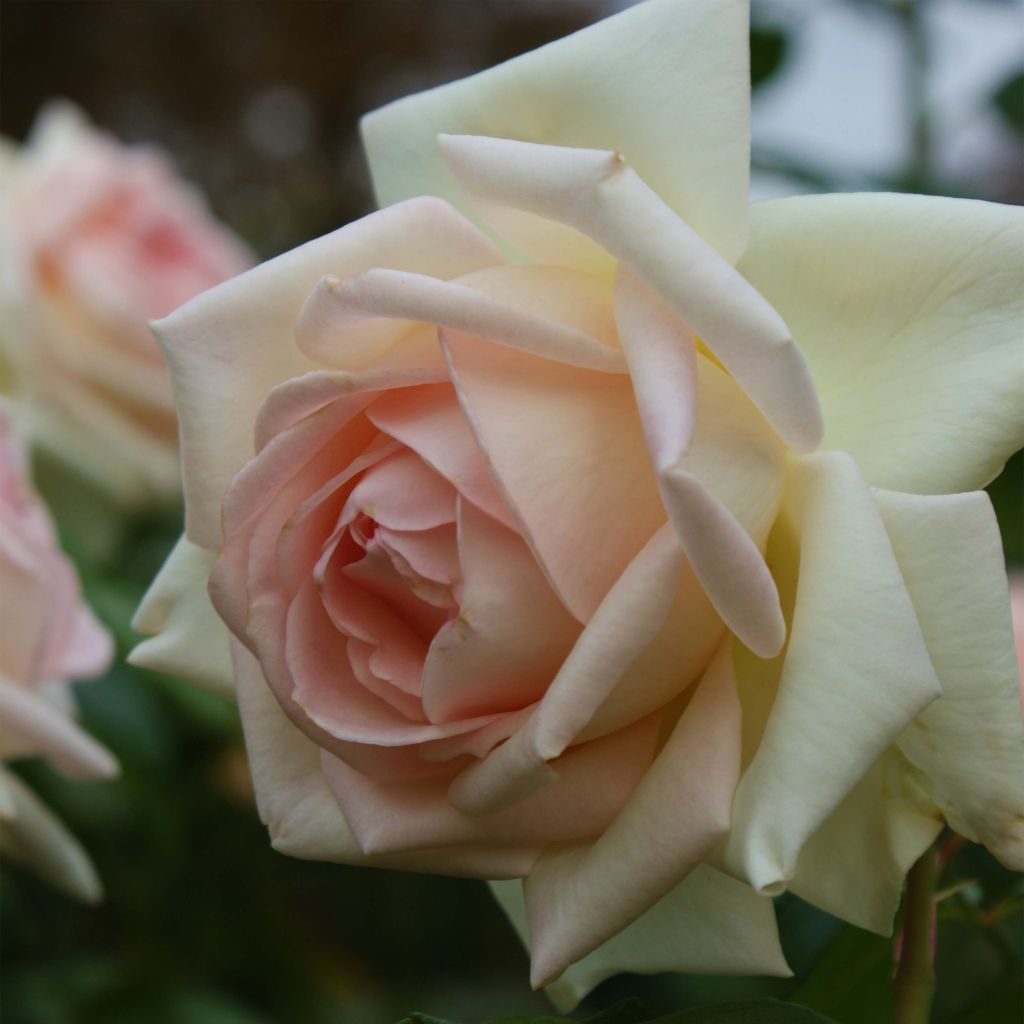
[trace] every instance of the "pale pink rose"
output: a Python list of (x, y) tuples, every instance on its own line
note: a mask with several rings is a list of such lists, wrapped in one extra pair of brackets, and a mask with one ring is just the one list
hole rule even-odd
[(1023, 438), (1013, 325), (1024, 300), (1007, 269), (1024, 224), (1018, 211), (984, 204), (894, 196), (799, 197), (747, 211), (747, 8), (717, 0), (656, 0), (477, 77), (401, 101), (366, 118), (363, 132), (383, 209), (202, 295), (156, 326), (176, 381), (182, 428), (188, 530), (140, 609), (138, 662), (237, 691), (259, 806), (277, 848), (297, 856), (488, 878), (531, 947), (532, 977), (566, 1007), (615, 970), (785, 974), (770, 897), (787, 888), (865, 928), (890, 930), (905, 870), (948, 822), (1021, 866), (1021, 729), (999, 534), (981, 486)]
[(43, 111), (26, 145), (9, 157), (0, 176), (0, 339), (13, 369), (15, 389), (28, 395), (33, 405), (33, 435), (55, 453), (129, 503), (174, 496), (179, 492), (176, 420), (164, 361), (146, 322), (164, 316), (190, 297), (244, 269), (251, 261), (243, 246), (208, 214), (198, 196), (179, 180), (163, 155), (147, 147), (125, 146), (87, 124), (77, 110), (60, 103)]
[[(25, 448), (14, 428), (8, 406), (0, 402), (0, 761), (27, 756), (43, 756), (58, 770), (72, 778), (105, 778), (117, 772), (113, 756), (76, 725), (69, 681), (97, 675), (106, 669), (113, 655), (110, 637), (82, 601), (73, 565), (59, 549), (50, 517), (28, 482)], [(14, 774), (0, 767), (0, 851), (23, 861), (73, 894), (90, 900), (99, 896), (99, 882), (81, 847)]]

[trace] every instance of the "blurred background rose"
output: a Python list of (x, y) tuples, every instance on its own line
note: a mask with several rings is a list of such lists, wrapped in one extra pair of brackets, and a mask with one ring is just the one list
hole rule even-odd
[[(85, 724), (118, 754), (125, 772), (118, 782), (73, 787), (36, 761), (17, 768), (83, 837), (107, 886), (107, 903), (83, 912), (21, 872), (4, 872), (0, 886), (4, 1024), (387, 1024), (414, 1008), (460, 1020), (547, 1008), (543, 998), (527, 992), (525, 955), (482, 884), (291, 861), (270, 852), (250, 801), (234, 708), (191, 687), (132, 669), (119, 661), (107, 678), (80, 691)], [(356, 128), (358, 115), (395, 97), (470, 73), (597, 20), (624, 3), (479, 0), (189, 3), (184, 0), (5, 0), (0, 9), (0, 131), (22, 140), (45, 102), (60, 95), (80, 105), (95, 123), (126, 142), (153, 142), (172, 153), (180, 171), (206, 193), (215, 212), (265, 259), (363, 214), (373, 207)], [(755, 197), (793, 192), (891, 188), (1024, 202), (1024, 7), (1014, 0), (754, 0), (752, 51)], [(778, 907), (784, 945), (797, 977), (783, 981), (683, 977), (611, 979), (587, 1003), (591, 1011), (634, 992), (659, 1011), (758, 994), (784, 996), (851, 1024), (886, 1019), (891, 964), (889, 944), (786, 896)], [(979, 849), (967, 846), (948, 866), (944, 883), (959, 889), (941, 904), (936, 1023), (998, 1024), (1019, 1019), (1024, 918), (1022, 884)], [(113, 516), (70, 489), (65, 475), (42, 466), (40, 478), (94, 606), (127, 650), (129, 614), (181, 528), (178, 511)], [(992, 487), (1011, 562), (1024, 563), (1024, 472), (1019, 455)]]
[[(40, 756), (68, 779), (104, 779), (117, 774), (116, 760), (74, 722), (75, 706), (69, 681), (100, 675), (109, 667), (113, 653), (110, 637), (83, 603), (74, 567), (58, 548), (51, 518), (30, 484), (27, 443), (12, 419), (10, 405), (0, 400), (0, 761)], [(86, 853), (74, 837), (20, 779), (0, 765), (0, 851), (77, 899), (95, 903), (102, 895), (102, 886)]]
[(125, 145), (89, 124), (87, 118), (68, 101), (53, 101), (42, 108), (23, 146), (7, 146), (0, 184), (0, 343), (10, 376), (9, 386), (30, 419), (34, 444), (127, 507), (180, 499), (176, 420), (166, 365), (146, 325), (200, 292), (249, 267), (252, 258), (231, 232), (211, 219), (200, 196), (178, 179), (167, 157), (149, 145)]

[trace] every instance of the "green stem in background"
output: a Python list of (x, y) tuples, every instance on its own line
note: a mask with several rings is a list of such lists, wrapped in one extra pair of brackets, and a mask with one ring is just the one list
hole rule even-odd
[(936, 983), (933, 951), (935, 927), (935, 889), (939, 868), (935, 849), (930, 847), (911, 869), (907, 877), (902, 923), (902, 937), (897, 967), (893, 980), (893, 1024), (928, 1024)]
[(930, 193), (932, 189), (933, 134), (927, 94), (927, 85), (930, 66), (930, 46), (924, 12), (928, 0), (897, 0), (894, 9), (900, 21), (906, 45), (906, 101), (912, 140), (912, 151), (905, 173), (905, 188), (922, 193)]

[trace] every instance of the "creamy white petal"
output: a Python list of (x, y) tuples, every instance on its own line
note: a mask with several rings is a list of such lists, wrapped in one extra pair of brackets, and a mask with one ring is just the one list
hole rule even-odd
[[(768, 552), (783, 577), (797, 575), (789, 638), (775, 697), (763, 696), (770, 707), (760, 740), (737, 790), (732, 833), (724, 857), (729, 870), (763, 892), (778, 893), (793, 878), (801, 848), (921, 709), (941, 693), (904, 580), (871, 494), (852, 459), (840, 453), (820, 453), (794, 462), (776, 534), (776, 547)], [(737, 658), (737, 675), (741, 680), (748, 662)], [(747, 749), (753, 744), (748, 725)]]
[[(569, 1013), (600, 982), (622, 971), (643, 974), (680, 971), (702, 974), (786, 976), (791, 975), (780, 946), (772, 901), (706, 864), (699, 866), (668, 894), (622, 932), (572, 966), (546, 990), (560, 1012)], [(492, 882), (492, 891), (528, 947), (530, 942), (522, 883), (518, 881)]]
[(232, 696), (234, 691), (227, 628), (211, 605), (207, 588), (209, 575), (215, 555), (182, 536), (152, 583), (135, 615), (132, 625), (137, 632), (154, 634), (135, 647), (128, 658), (130, 663), (191, 681), (227, 696)]
[(651, 287), (719, 359), (786, 442), (798, 451), (814, 450), (822, 436), (821, 416), (813, 383), (800, 352), (778, 312), (629, 166), (618, 152), (548, 146), (485, 137), (445, 135), (439, 140), (444, 158), (467, 193), (499, 205), (519, 209), (572, 226), (592, 238)]
[(592, 844), (569, 850), (550, 849), (538, 861), (525, 884), (531, 938), (532, 980), (535, 988), (551, 983), (571, 965), (623, 930), (668, 893), (712, 852), (728, 832), (731, 806), (740, 768), (740, 709), (731, 662), (731, 644), (727, 641), (711, 664), (656, 759), (611, 824)]
[[(463, 282), (442, 281), (426, 275), (377, 268), (341, 281), (331, 275), (323, 279), (304, 308), (298, 331), (299, 344), (310, 357), (330, 364), (334, 348), (345, 350), (350, 327), (375, 318), (426, 322), (468, 333), (562, 362), (606, 372), (624, 372), (625, 366), (621, 353), (573, 326), (546, 319), (528, 305), (518, 306), (500, 301)], [(304, 329), (311, 320), (315, 330)]]
[[(727, 258), (735, 261), (744, 246), (749, 156), (748, 6), (745, 0), (655, 0), (634, 7), (575, 34), (466, 79), (392, 103), (362, 119), (362, 133), (378, 198), (382, 205), (424, 193), (437, 194), (457, 204), (463, 200), (438, 155), (435, 139), (439, 133), (483, 135), (568, 146), (619, 150), (664, 200)], [(595, 255), (586, 244), (546, 225), (542, 242), (549, 261), (578, 266)]]
[(935, 493), (971, 490), (990, 481), (1024, 438), (1024, 209), (970, 200), (902, 195), (866, 194), (797, 197), (755, 204), (751, 212), (751, 243), (738, 268), (784, 317), (807, 360), (820, 395), (826, 426), (824, 446), (853, 453), (871, 484), (906, 492)]
[(875, 495), (944, 694), (922, 711), (898, 741), (900, 750), (928, 777), (935, 800), (953, 829), (985, 846), (1013, 870), (1024, 870), (1024, 730), (1007, 585), (999, 529), (988, 497), (982, 492), (927, 497), (876, 490)]
[(895, 748), (889, 748), (802, 847), (790, 889), (802, 898), (844, 920), (880, 934), (890, 935), (907, 873), (942, 830), (942, 818), (929, 795), (926, 781)]

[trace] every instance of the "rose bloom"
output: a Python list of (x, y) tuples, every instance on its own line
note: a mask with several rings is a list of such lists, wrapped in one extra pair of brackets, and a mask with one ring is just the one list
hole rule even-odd
[(181, 492), (176, 419), (164, 360), (147, 326), (147, 319), (164, 316), (187, 299), (246, 268), (251, 262), (243, 246), (208, 214), (197, 195), (182, 183), (163, 156), (147, 147), (125, 146), (89, 126), (74, 108), (62, 103), (45, 108), (24, 148), (8, 151), (0, 166), (0, 360), (7, 362), (14, 381), (1, 386), (27, 396), (32, 405), (32, 435), (47, 449), (129, 505), (176, 497)]
[[(0, 760), (42, 755), (58, 770), (71, 778), (106, 778), (117, 772), (113, 757), (73, 722), (73, 700), (68, 680), (96, 675), (107, 669), (113, 652), (110, 638), (81, 600), (74, 567), (58, 548), (51, 519), (28, 482), (25, 448), (13, 425), (9, 407), (0, 402)], [(28, 865), (44, 877), (79, 898), (93, 901), (102, 893), (96, 873), (79, 844), (15, 774), (0, 766), (0, 852)]]
[(747, 9), (742, 2), (655, 0), (478, 76), (398, 102), (366, 117), (362, 127), (382, 210), (198, 297), (155, 327), (169, 358), (182, 429), (188, 531), (152, 588), (136, 623), (150, 633), (134, 660), (214, 685), (235, 683), (261, 813), (279, 850), (296, 856), (486, 878), (530, 945), (533, 979), (566, 1008), (616, 970), (785, 974), (770, 897), (786, 889), (862, 927), (889, 932), (905, 872), (946, 823), (1021, 867), (1023, 738), (1000, 537), (983, 486), (1023, 439), (1020, 264), (1011, 257), (1024, 235), (1021, 211), (979, 202), (887, 195), (805, 196), (748, 207)]

